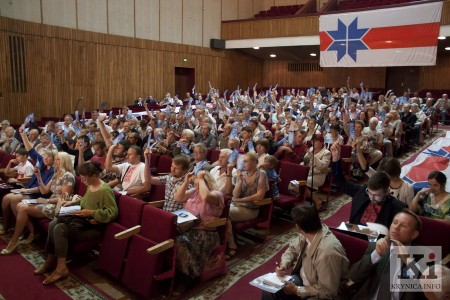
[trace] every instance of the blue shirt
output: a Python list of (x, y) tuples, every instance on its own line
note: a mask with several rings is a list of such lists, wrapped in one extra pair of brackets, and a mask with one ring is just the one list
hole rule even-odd
[[(28, 155), (34, 160), (39, 167), (41, 174), (42, 179), (44, 184), (46, 185), (52, 178), (54, 174), (54, 167), (49, 168), (49, 170), (43, 162), (43, 157), (34, 149), (30, 149), (32, 150), (28, 151)], [(36, 175), (37, 174), (33, 174), (33, 175), (26, 185), (25, 188), (31, 188), (38, 187), (39, 185)], [(48, 195), (43, 195), (39, 193), (29, 195), (31, 199), (32, 199), (40, 197), (48, 198), (51, 194), (51, 193), (46, 194)]]

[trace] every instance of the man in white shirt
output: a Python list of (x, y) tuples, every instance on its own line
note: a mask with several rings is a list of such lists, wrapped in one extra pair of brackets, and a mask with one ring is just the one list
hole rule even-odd
[(143, 194), (151, 190), (151, 186), (150, 182), (145, 182), (145, 176), (144, 172), (145, 164), (141, 160), (142, 156), (142, 151), (140, 147), (134, 145), (130, 146), (127, 152), (127, 162), (121, 164), (115, 165), (112, 164), (112, 159), (114, 151), (118, 144), (110, 146), (106, 159), (105, 165), (105, 169), (109, 172), (113, 172), (120, 173), (120, 179), (122, 187), (122, 191), (126, 192), (126, 194), (133, 197), (142, 198), (142, 194)]
[(218, 165), (211, 169), (210, 173), (216, 181), (218, 189), (223, 193), (227, 195), (231, 195), (233, 188), (233, 184), (235, 184), (236, 170), (233, 163), (228, 163), (229, 156), (232, 152), (232, 149), (222, 149), (219, 154)]

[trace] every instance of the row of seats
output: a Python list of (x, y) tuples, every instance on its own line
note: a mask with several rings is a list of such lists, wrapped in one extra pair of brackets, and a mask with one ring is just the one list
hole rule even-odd
[(338, 10), (349, 10), (366, 8), (393, 5), (402, 4), (415, 1), (417, 0), (345, 0), (343, 1), (339, 1), (338, 8)]
[(255, 18), (275, 17), (284, 16), (294, 15), (303, 5), (290, 5), (286, 6), (272, 6), (269, 10), (265, 11), (260, 11), (257, 15), (256, 13)]

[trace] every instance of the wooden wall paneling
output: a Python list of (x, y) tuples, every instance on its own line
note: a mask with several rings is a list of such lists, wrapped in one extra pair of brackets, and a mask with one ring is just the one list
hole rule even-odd
[(420, 87), (430, 89), (449, 89), (449, 78), (450, 62), (450, 58), (448, 54), (438, 55), (437, 60), (437, 66), (426, 66), (420, 67)]
[(221, 38), (226, 40), (260, 38), (294, 36), (303, 36), (318, 35), (319, 21), (318, 16), (309, 16), (307, 17), (302, 17), (294, 18), (258, 20), (236, 21), (222, 22)]
[(323, 68), (323, 71), (315, 71), (311, 70), (306, 72), (298, 72), (288, 71), (288, 61), (264, 61), (263, 74), (263, 82), (265, 86), (277, 84), (280, 86), (301, 87), (318, 86), (336, 87), (345, 85), (348, 76), (350, 76), (352, 85), (357, 86), (363, 81), (367, 87), (381, 88), (385, 86), (386, 68)]
[(444, 1), (442, 10), (441, 19), (441, 25), (446, 25), (450, 24), (450, 0), (445, 0), (447, 1)]

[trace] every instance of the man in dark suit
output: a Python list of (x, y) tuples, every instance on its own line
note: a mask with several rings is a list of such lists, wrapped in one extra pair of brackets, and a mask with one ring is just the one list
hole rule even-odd
[[(356, 292), (352, 299), (397, 299), (402, 300), (413, 299), (417, 300), (422, 299), (426, 299), (422, 292), (391, 292), (390, 287), (391, 272), (390, 263), (395, 261), (394, 257), (391, 257), (396, 251), (401, 252), (406, 250), (405, 246), (410, 245), (413, 240), (418, 236), (422, 226), (421, 221), (418, 216), (408, 209), (404, 209), (395, 215), (394, 219), (389, 229), (389, 234), (375, 243), (369, 243), (368, 247), (362, 259), (351, 266), (350, 273), (350, 278), (353, 283), (360, 287)], [(399, 270), (402, 264), (398, 264)]]
[(390, 178), (385, 172), (377, 172), (369, 178), (367, 185), (360, 185), (346, 179), (341, 170), (340, 157), (339, 158), (340, 148), (339, 144), (336, 143), (331, 146), (332, 158), (331, 167), (333, 171), (333, 179), (337, 186), (342, 187), (344, 193), (352, 197), (352, 206), (349, 221), (354, 224), (359, 224), (366, 225), (368, 221), (382, 224), (389, 228), (393, 219), (395, 214), (408, 206), (391, 195), (389, 190), (390, 184)]

